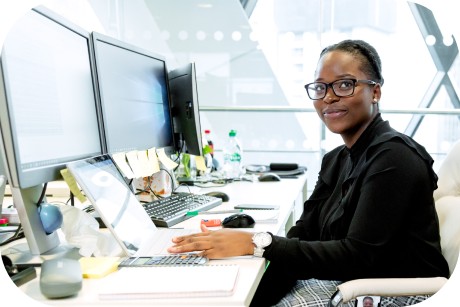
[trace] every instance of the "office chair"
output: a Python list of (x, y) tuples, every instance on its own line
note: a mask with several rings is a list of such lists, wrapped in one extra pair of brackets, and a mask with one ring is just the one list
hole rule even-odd
[[(440, 225), (440, 232), (442, 252), (449, 265), (450, 275), (452, 275), (458, 261), (460, 247), (460, 141), (457, 141), (449, 152), (442, 164), (438, 172), (438, 188), (434, 193), (435, 203)], [(348, 304), (353, 300), (360, 296), (381, 296), (384, 301), (387, 297), (390, 300), (397, 300), (398, 296), (407, 305), (417, 302), (416, 296), (431, 296), (440, 290), (448, 280), (443, 277), (433, 277), (431, 278), (392, 278), (370, 279), (360, 279), (348, 281), (341, 284), (337, 285), (337, 290), (330, 299), (328, 305), (330, 307), (340, 306), (342, 304)], [(387, 305), (381, 301), (381, 306)]]

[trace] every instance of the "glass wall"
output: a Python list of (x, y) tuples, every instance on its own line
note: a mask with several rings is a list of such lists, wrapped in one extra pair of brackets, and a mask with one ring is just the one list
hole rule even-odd
[[(449, 10), (453, 1), (426, 1), (415, 3), (409, 1), (389, 0), (350, 0), (346, 1), (332, 0), (260, 0), (257, 4), (250, 18), (250, 22), (268, 61), (275, 72), (291, 106), (312, 106), (302, 85), (312, 80), (319, 52), (328, 45), (344, 39), (363, 39), (375, 46), (381, 56), (385, 81), (380, 107), (384, 113), (383, 117), (391, 122), (393, 127), (412, 136), (431, 152), (439, 164), (445, 153), (460, 136), (458, 112), (454, 115), (431, 115), (425, 116), (408, 112), (384, 112), (391, 110), (412, 110), (429, 108), (435, 110), (460, 109), (458, 85), (460, 81), (459, 71), (458, 47), (454, 37), (459, 28)], [(326, 131), (321, 131), (320, 149), (324, 152), (341, 143), (340, 139)], [(298, 119), (307, 137), (312, 134), (305, 122)]]

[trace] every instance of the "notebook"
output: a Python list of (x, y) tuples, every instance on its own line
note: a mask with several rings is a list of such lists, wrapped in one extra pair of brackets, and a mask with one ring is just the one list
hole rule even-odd
[(172, 298), (229, 296), (234, 293), (238, 278), (239, 272), (239, 266), (235, 264), (221, 264), (221, 265), (174, 267), (125, 268), (113, 273), (106, 277), (98, 290), (100, 299), (109, 300), (119, 300)]
[(75, 161), (67, 164), (67, 167), (100, 216), (106, 226), (111, 232), (121, 247), (126, 256), (147, 256), (164, 255), (168, 254), (166, 249), (172, 245), (171, 239), (175, 236), (189, 234), (197, 230), (187, 229), (157, 228), (148, 215), (142, 205), (128, 186), (122, 174), (110, 156), (106, 154), (86, 159)]

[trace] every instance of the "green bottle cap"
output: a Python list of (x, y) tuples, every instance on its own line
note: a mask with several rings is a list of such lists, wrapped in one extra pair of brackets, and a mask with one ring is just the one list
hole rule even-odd
[(236, 130), (230, 130), (229, 135), (231, 137), (232, 137), (236, 136), (236, 132), (237, 134)]

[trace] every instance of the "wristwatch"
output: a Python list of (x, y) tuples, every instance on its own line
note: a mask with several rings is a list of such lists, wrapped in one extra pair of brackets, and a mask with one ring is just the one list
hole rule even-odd
[(258, 232), (253, 235), (252, 240), (255, 245), (253, 255), (257, 257), (263, 257), (264, 249), (265, 247), (269, 246), (272, 242), (272, 237), (269, 233), (265, 232)]

